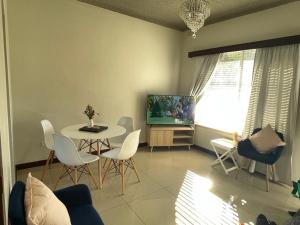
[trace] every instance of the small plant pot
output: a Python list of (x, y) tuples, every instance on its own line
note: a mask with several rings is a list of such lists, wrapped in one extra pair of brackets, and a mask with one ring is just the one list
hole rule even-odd
[(93, 119), (90, 119), (88, 125), (88, 127), (94, 127), (94, 123)]

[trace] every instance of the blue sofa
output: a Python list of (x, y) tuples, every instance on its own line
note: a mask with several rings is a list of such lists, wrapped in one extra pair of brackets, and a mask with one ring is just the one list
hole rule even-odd
[[(97, 212), (92, 205), (92, 201), (91, 196), (89, 190), (87, 186), (82, 184), (69, 187), (54, 192), (58, 199), (63, 202), (67, 209), (69, 213), (71, 220), (72, 225), (104, 225), (100, 217)], [(18, 181), (14, 186), (11, 192), (9, 200), (9, 218), (11, 225), (27, 225), (26, 222), (24, 203), (25, 185), (23, 182)]]

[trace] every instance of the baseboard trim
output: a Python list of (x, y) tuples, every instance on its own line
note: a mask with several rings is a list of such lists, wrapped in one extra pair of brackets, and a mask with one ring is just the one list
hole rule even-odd
[(142, 142), (144, 143), (139, 143), (139, 149), (140, 147), (144, 147), (148, 146), (148, 143), (147, 142)]
[(215, 153), (212, 151), (206, 148), (204, 148), (200, 146), (193, 144), (195, 145), (190, 146), (196, 149), (197, 150), (199, 150), (203, 152), (207, 153), (211, 155), (214, 155), (215, 157)]
[[(47, 160), (38, 160), (40, 161), (35, 161), (26, 163), (16, 164), (15, 168), (17, 169), (15, 170), (21, 170), (31, 168), (37, 167), (45, 165)], [(53, 163), (57, 163), (59, 162), (58, 159), (55, 158), (53, 161)]]
[[(21, 170), (25, 169), (37, 167), (45, 165), (47, 160), (41, 160), (37, 161), (30, 162), (18, 164), (15, 165), (16, 172), (17, 170)], [(143, 147), (147, 146), (147, 143), (145, 142), (141, 143), (139, 143), (139, 147)], [(56, 157), (53, 162), (54, 163), (58, 163), (59, 161)]]

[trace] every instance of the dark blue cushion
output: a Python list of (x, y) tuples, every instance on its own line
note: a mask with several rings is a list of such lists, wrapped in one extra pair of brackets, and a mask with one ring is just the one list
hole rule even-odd
[[(276, 148), (269, 153), (267, 154), (262, 154), (257, 151), (256, 150), (249, 139), (245, 139), (245, 140), (239, 142), (237, 147), (238, 151), (239, 154), (247, 158), (260, 162), (271, 165), (275, 163), (279, 158), (281, 155), (283, 148), (282, 146)], [(279, 137), (280, 137), (282, 141), (284, 141), (283, 134), (279, 132), (276, 132)], [(252, 135), (260, 131), (261, 129), (262, 128), (257, 128), (253, 131)]]
[(92, 205), (84, 205), (76, 207), (68, 208), (68, 210), (71, 220), (72, 225), (103, 225), (103, 223), (97, 212), (93, 207)]
[(64, 203), (64, 205), (68, 208), (81, 205), (92, 205), (92, 200), (90, 192), (87, 186), (83, 184), (78, 184), (80, 185), (76, 185), (64, 188), (54, 192), (54, 193), (59, 200)]
[(17, 182), (16, 182), (12, 189), (9, 199), (9, 219), (11, 223), (11, 225), (27, 225), (26, 222), (24, 202), (25, 186), (25, 184), (19, 181)]

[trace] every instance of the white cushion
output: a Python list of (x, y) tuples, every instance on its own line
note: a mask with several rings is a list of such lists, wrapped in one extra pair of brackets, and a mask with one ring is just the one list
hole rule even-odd
[(271, 127), (272, 126), (268, 125), (267, 126), (255, 134), (250, 137), (249, 140), (250, 140), (252, 144), (258, 152), (264, 154), (268, 153), (276, 148), (276, 147), (285, 145), (285, 142), (282, 141), (277, 134)]
[(24, 202), (25, 206), (26, 217), (26, 221), (28, 225), (71, 225), (70, 218), (67, 210), (65, 206), (54, 194), (48, 187), (39, 180), (31, 176), (31, 173), (29, 173), (27, 178), (25, 194)]

